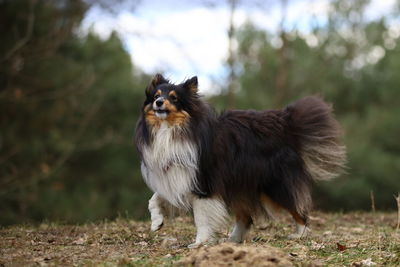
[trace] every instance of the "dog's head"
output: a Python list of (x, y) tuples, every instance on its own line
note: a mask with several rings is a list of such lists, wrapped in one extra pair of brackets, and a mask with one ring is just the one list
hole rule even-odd
[(187, 124), (190, 118), (189, 111), (193, 101), (197, 97), (198, 85), (197, 76), (193, 77), (180, 84), (175, 85), (171, 83), (160, 74), (156, 74), (147, 87), (145, 92), (146, 94), (146, 98), (143, 109), (144, 116), (147, 123), (152, 126), (156, 126), (165, 121), (166, 122), (171, 125), (183, 126), (183, 125)]

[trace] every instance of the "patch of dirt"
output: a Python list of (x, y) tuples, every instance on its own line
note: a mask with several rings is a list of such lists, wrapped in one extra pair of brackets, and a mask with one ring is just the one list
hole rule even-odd
[(256, 247), (253, 246), (237, 245), (229, 243), (225, 243), (210, 247), (203, 247), (194, 251), (188, 256), (184, 258), (180, 261), (180, 264), (186, 266), (208, 267), (213, 266), (253, 266), (274, 267), (293, 266), (292, 262), (289, 259), (288, 255), (280, 249), (265, 245)]

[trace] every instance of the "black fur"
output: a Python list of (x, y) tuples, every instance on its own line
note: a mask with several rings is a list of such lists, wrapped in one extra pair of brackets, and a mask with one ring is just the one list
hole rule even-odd
[[(345, 159), (344, 148), (339, 144), (340, 128), (331, 111), (331, 107), (318, 97), (306, 97), (281, 110), (267, 110), (263, 111), (243, 110), (230, 110), (218, 115), (212, 108), (201, 99), (197, 93), (197, 79), (191, 79), (182, 84), (176, 85), (170, 83), (161, 76), (158, 83), (152, 83), (146, 91), (147, 98), (143, 106), (152, 102), (152, 95), (157, 88), (170, 87), (178, 92), (180, 101), (176, 105), (178, 109), (187, 111), (191, 117), (187, 126), (188, 134), (185, 138), (190, 138), (198, 144), (200, 158), (197, 179), (197, 188), (192, 192), (201, 197), (220, 197), (237, 216), (252, 217), (261, 207), (260, 199), (262, 195), (266, 195), (278, 206), (282, 207), (301, 219), (305, 224), (311, 205), (310, 188), (314, 180), (321, 178), (314, 172), (320, 168), (323, 172), (326, 168), (333, 176), (342, 168)], [(142, 144), (150, 141), (148, 127), (143, 116), (136, 128), (136, 142), (140, 152)], [(311, 147), (317, 152), (319, 147), (324, 148), (320, 153), (324, 162), (319, 162), (310, 155)], [(319, 168), (308, 167), (306, 159), (309, 160)]]

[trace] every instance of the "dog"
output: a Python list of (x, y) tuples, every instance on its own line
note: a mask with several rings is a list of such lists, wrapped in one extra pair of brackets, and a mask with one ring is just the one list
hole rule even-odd
[(311, 187), (315, 180), (328, 180), (334, 178), (343, 170), (346, 159), (346, 150), (340, 141), (342, 132), (339, 124), (333, 115), (331, 106), (318, 97), (314, 96), (305, 97), (280, 110), (229, 110), (218, 114), (199, 96), (197, 76), (193, 77), (179, 84), (172, 83), (161, 75), (157, 73), (145, 90), (146, 97), (142, 109), (142, 114), (136, 125), (135, 143), (141, 157), (141, 171), (145, 182), (154, 193), (149, 202), (149, 209), (152, 223), (151, 230), (156, 231), (162, 226), (164, 217), (162, 207), (166, 202), (180, 209), (193, 210), (197, 233), (195, 242), (188, 247), (194, 248), (213, 240), (217, 229), (233, 214), (235, 223), (228, 240), (234, 242), (242, 242), (255, 217), (264, 214), (271, 216), (278, 210), (287, 210), (295, 221), (297, 230), (290, 238), (299, 238), (308, 234), (308, 219), (312, 203), (311, 196)]

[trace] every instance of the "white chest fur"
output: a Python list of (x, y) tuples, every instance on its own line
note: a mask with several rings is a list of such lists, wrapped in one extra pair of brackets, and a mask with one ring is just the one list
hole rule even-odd
[(194, 143), (179, 137), (181, 128), (177, 127), (171, 127), (165, 122), (152, 132), (153, 138), (152, 142), (149, 146), (145, 146), (142, 152), (143, 159), (141, 167), (142, 174), (147, 185), (155, 192), (175, 206), (186, 208), (190, 208), (190, 196), (192, 191), (196, 186), (196, 174), (198, 166), (198, 149)]

